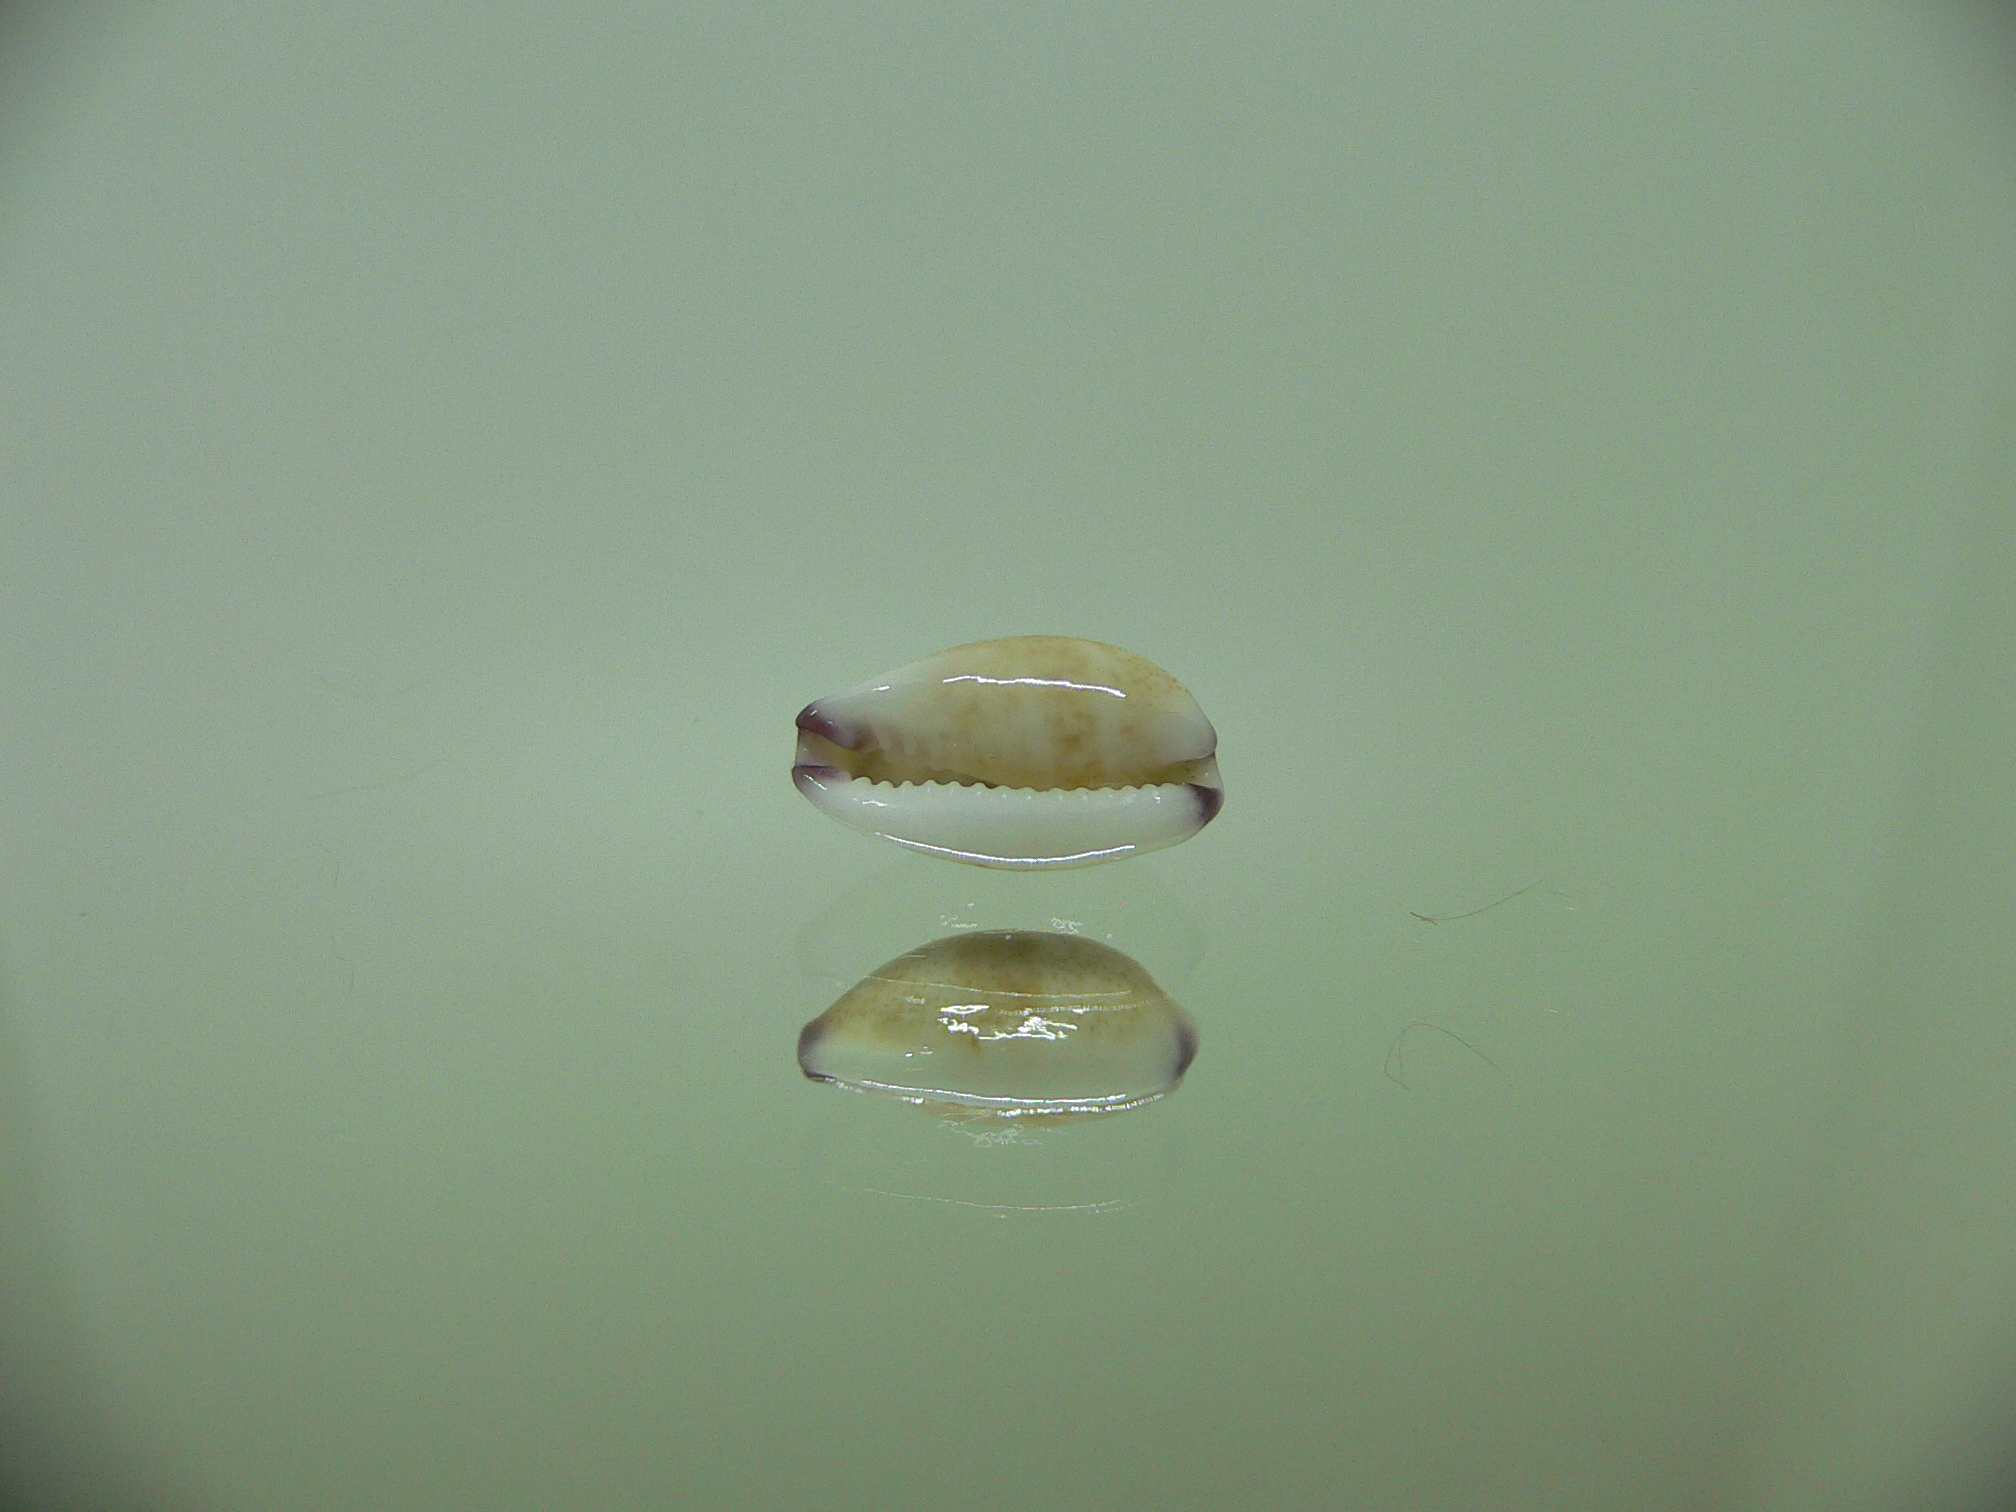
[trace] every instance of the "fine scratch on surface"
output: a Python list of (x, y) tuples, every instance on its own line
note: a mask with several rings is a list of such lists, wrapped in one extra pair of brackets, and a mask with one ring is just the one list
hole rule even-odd
[[(1437, 924), (1471, 918), (1501, 906), (1542, 887), (1542, 881), (1536, 881), (1478, 908), (1452, 915), (1432, 916), (1413, 910), (1409, 910), (1411, 916), (1423, 922)], [(1565, 896), (1566, 895), (1550, 891), (1551, 896)]]
[(411, 771), (383, 779), (307, 795), (303, 801), (311, 802), (343, 795), (373, 790), (416, 778), (440, 766), (442, 762), (437, 760)]
[(1490, 1066), (1502, 1077), (1506, 1074), (1498, 1062), (1455, 1031), (1427, 1020), (1415, 1020), (1407, 1025), (1395, 1038), (1390, 1046), (1382, 1069), (1389, 1080), (1407, 1090), (1411, 1090), (1404, 1078), (1404, 1042), (1408, 1034), (1417, 1029), (1431, 1029), (1455, 1041)]

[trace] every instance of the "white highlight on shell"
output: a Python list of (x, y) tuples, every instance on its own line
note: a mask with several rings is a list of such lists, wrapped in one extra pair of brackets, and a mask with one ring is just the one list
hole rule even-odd
[(1021, 637), (957, 647), (812, 704), (801, 713), (794, 780), (808, 799), (833, 818), (925, 853), (996, 868), (1043, 868), (1085, 865), (1172, 845), (1198, 832), (1223, 805), (1214, 731), (1188, 691), (1157, 666), (1114, 646), (1062, 637)]
[(976, 673), (950, 676), (941, 680), (946, 684), (969, 682), (990, 686), (1030, 686), (1053, 687), (1100, 693), (1124, 700), (1128, 696), (1123, 690), (1098, 684), (1081, 683), (1062, 678), (1019, 677), (1001, 678), (984, 676)]

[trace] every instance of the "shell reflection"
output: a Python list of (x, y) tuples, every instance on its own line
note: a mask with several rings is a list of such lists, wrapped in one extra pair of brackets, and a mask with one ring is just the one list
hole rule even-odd
[(1012, 868), (1077, 866), (1121, 857), (1187, 840), (1217, 815), (1223, 803), (1214, 729), (1188, 691), (1160, 667), (1118, 647), (1067, 637), (1027, 636), (974, 643), (939, 653), (808, 705), (800, 714), (793, 780), (808, 799), (833, 818), (920, 851), (979, 865)]
[(1038, 932), (1002, 931), (950, 936), (896, 958), (853, 987), (800, 1033), (797, 1057), (806, 1076), (861, 1091), (879, 1093), (951, 1116), (987, 1118), (1055, 1117), (1124, 1111), (1160, 1097), (1179, 1085), (1199, 1043), (1193, 1025), (1136, 961), (1110, 947), (1078, 937)]

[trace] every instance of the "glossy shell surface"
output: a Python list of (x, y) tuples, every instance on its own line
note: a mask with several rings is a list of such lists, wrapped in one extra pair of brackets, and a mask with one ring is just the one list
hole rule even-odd
[(998, 1118), (1081, 1116), (1135, 1108), (1176, 1088), (1192, 1061), (1198, 1044), (1195, 1027), (1136, 961), (1109, 946), (1074, 936), (1032, 931), (1000, 931), (954, 935), (907, 953), (870, 974), (801, 1031), (797, 1056), (807, 1077), (898, 1099), (952, 1116)]
[(1113, 645), (1062, 637), (1030, 636), (974, 643), (939, 653), (808, 705), (799, 715), (794, 781), (809, 800), (832, 817), (917, 850), (979, 865), (1014, 868), (1074, 866), (1115, 859), (1186, 840), (1217, 815), (1223, 801), (1214, 729), (1188, 691), (1160, 667)]

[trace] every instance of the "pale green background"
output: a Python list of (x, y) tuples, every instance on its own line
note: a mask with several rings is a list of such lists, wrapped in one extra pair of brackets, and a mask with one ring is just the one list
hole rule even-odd
[[(1972, 10), (1881, 5), (906, 5), (145, 5), (0, 32), (0, 1134), (0, 1333), (14, 1474), (96, 1504), (214, 1508), (1845, 1508), (1919, 1505), (1989, 1474), (2016, 1380), (2010, 1013), (2016, 427), (2016, 100), (2005, 37)], [(1035, 630), (1118, 641), (1182, 677), (1221, 730), (1226, 813), (1188, 846), (1051, 885), (906, 859), (820, 818), (787, 782), (792, 714), (808, 699), (951, 642)], [(793, 1037), (857, 973), (940, 930), (1021, 910), (1113, 935), (1174, 990), (1204, 1033), (1188, 1085), (1140, 1115), (1000, 1148), (800, 1078)]]

